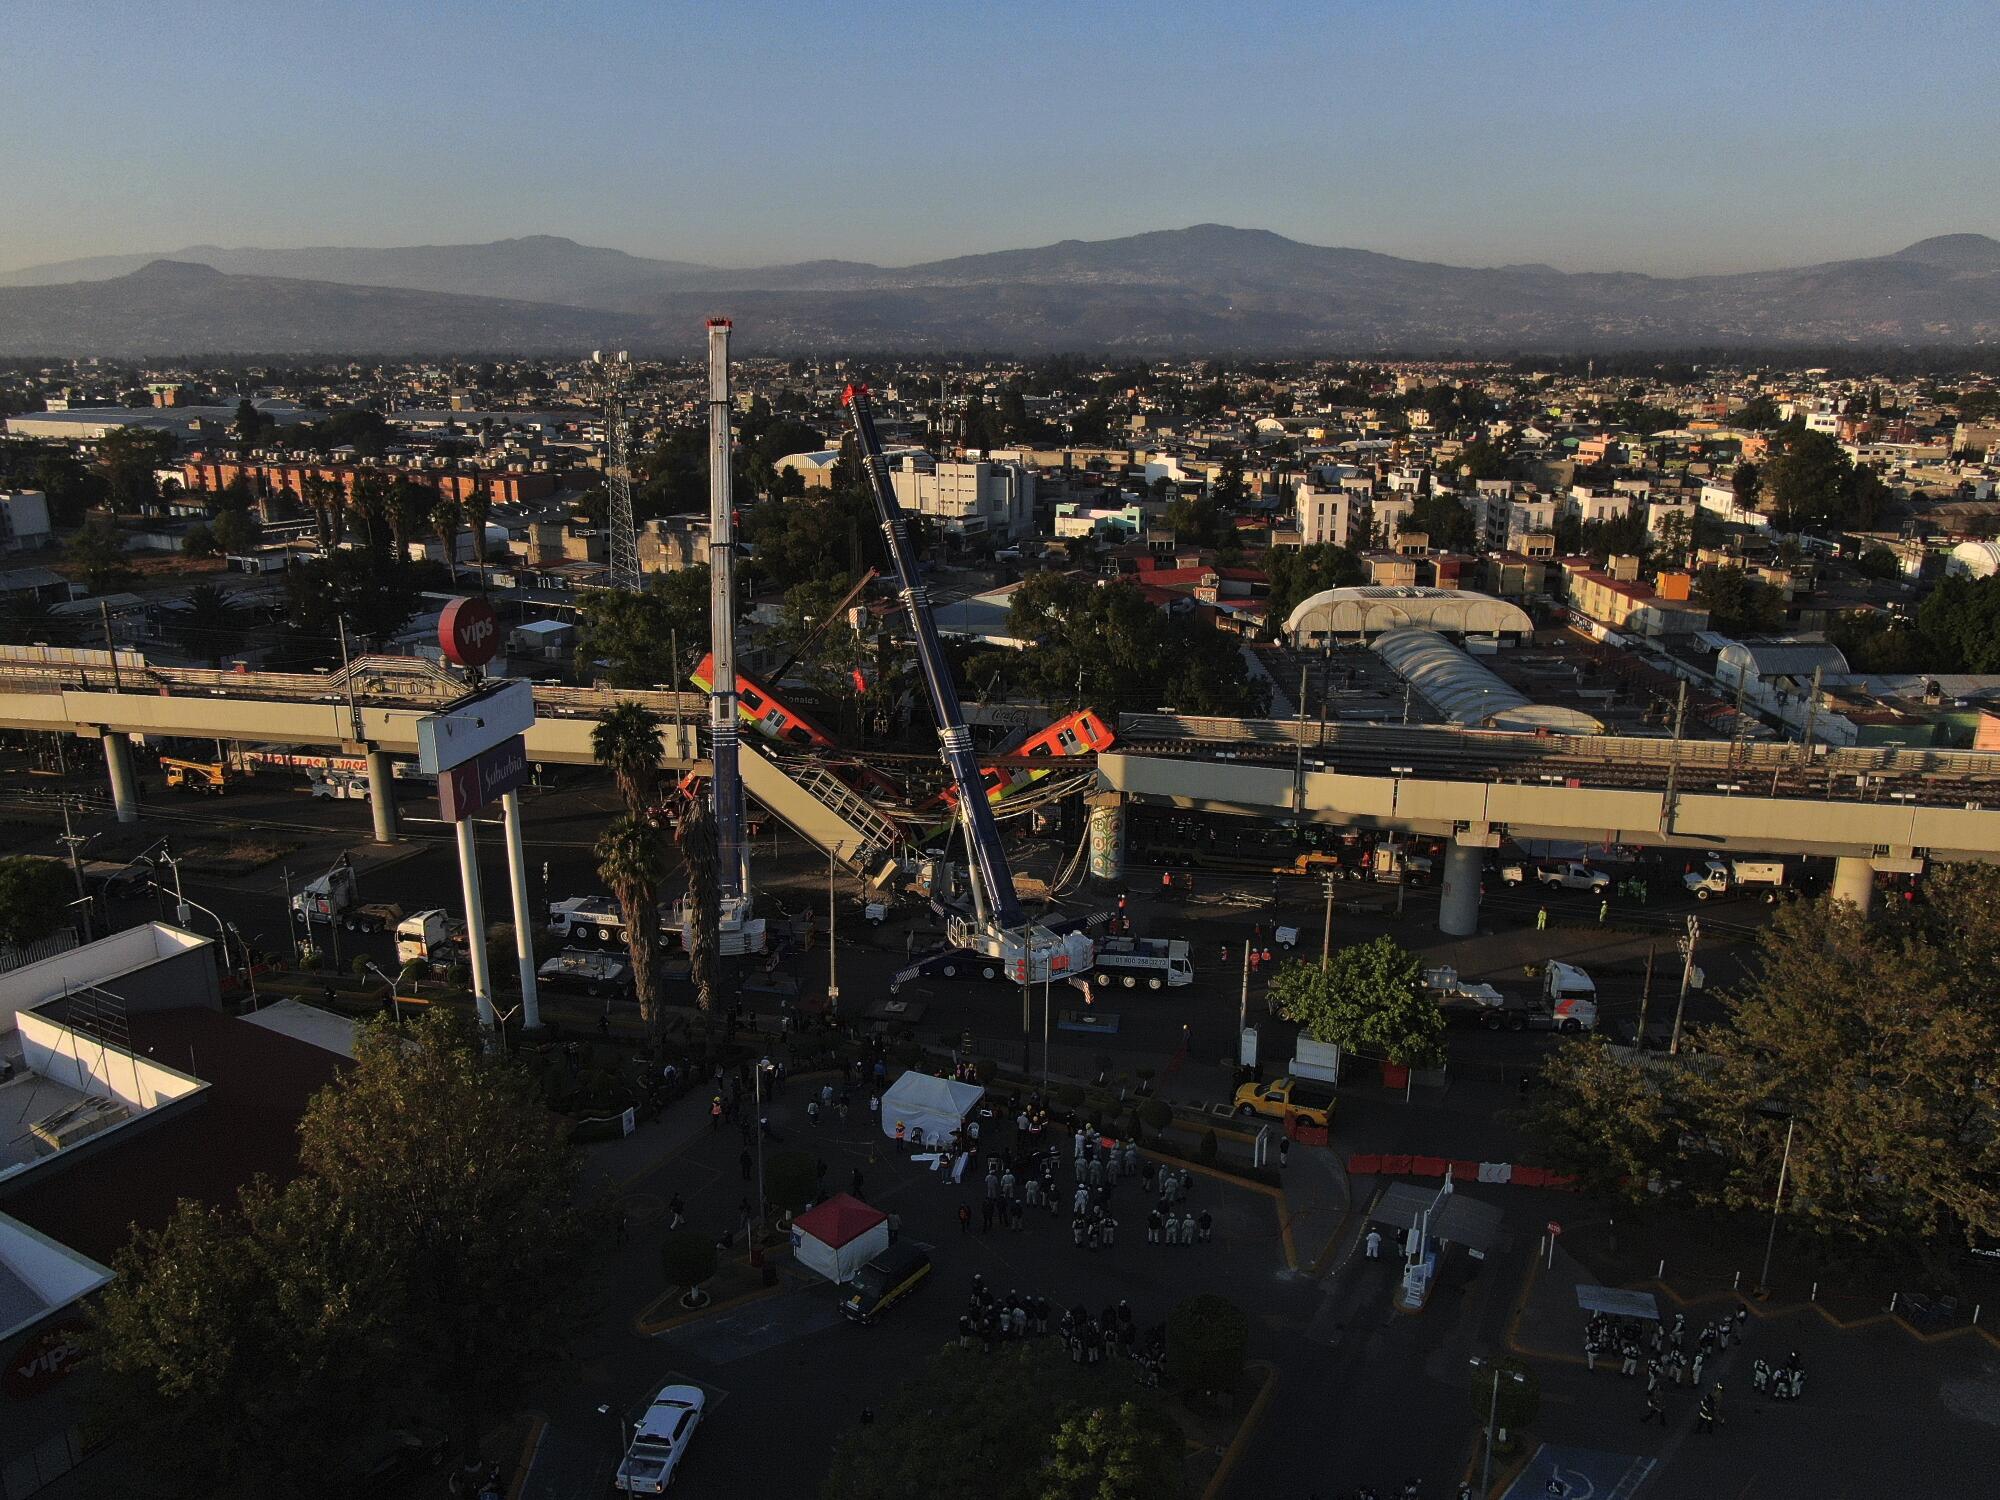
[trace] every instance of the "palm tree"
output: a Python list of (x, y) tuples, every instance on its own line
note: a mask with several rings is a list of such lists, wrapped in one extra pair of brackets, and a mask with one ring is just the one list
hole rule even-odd
[(399, 565), (410, 560), (409, 546), (425, 523), (435, 496), (434, 487), (417, 481), (405, 479), (397, 482), (388, 514)]
[(625, 700), (604, 714), (592, 732), (592, 750), (597, 761), (612, 772), (629, 818), (647, 817), (656, 802), (662, 721), (661, 715), (635, 702)]
[(488, 558), (488, 546), (486, 527), (491, 507), (490, 481), (483, 475), (475, 476), (473, 488), (465, 500), (463, 508), (465, 519), (470, 530), (475, 561), (480, 573), (481, 587), (484, 588)]
[(241, 645), (246, 629), (243, 612), (223, 589), (213, 584), (203, 584), (190, 589), (180, 609), (171, 616), (167, 629), (187, 653), (200, 658), (213, 667), (219, 666), (222, 659)]
[(660, 834), (650, 822), (626, 816), (611, 823), (595, 843), (594, 852), (599, 863), (599, 874), (619, 903), (624, 916), (633, 983), (643, 1022), (655, 1036), (663, 1029), (664, 1016), (657, 1002), (654, 967), (660, 928), (658, 901), (664, 870)]
[(430, 520), (444, 548), (445, 557), (452, 581), (456, 582), (456, 540), (463, 524), (463, 510), (459, 502), (441, 487), (437, 492), (430, 514)]
[(687, 929), (687, 946), (697, 1008), (707, 1017), (715, 1014), (720, 906), (720, 891), (717, 876), (716, 830), (708, 800), (700, 795), (693, 798), (681, 822), (678, 839), (681, 859), (686, 873), (691, 916)]
[(388, 498), (383, 481), (372, 473), (357, 476), (353, 493), (353, 500), (366, 549), (371, 559), (379, 561), (382, 555), (381, 548), (389, 510)]
[(333, 518), (335, 482), (316, 474), (308, 474), (301, 480), (300, 495), (314, 522), (317, 543), (322, 556), (331, 556), (337, 544)]

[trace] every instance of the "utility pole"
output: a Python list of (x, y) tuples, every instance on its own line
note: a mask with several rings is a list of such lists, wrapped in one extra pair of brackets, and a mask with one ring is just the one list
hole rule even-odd
[(670, 655), (672, 678), (669, 685), (673, 692), (673, 718), (675, 730), (675, 746), (677, 756), (682, 759), (688, 758), (680, 701), (681, 681), (677, 626), (670, 630)]
[(79, 852), (88, 837), (76, 833), (71, 824), (69, 798), (66, 790), (59, 795), (65, 831), (60, 839), (67, 850), (77, 893), (86, 942), (92, 941), (94, 936), (88, 895), (82, 873)]
[(1684, 677), (1678, 680), (1678, 690), (1666, 787), (1661, 806), (1660, 832), (1670, 831), (1675, 820), (1678, 777), (1687, 694), (1687, 683)]
[(1321, 969), (1324, 974), (1330, 966), (1330, 949), (1331, 927), (1334, 910), (1335, 881), (1330, 873), (1322, 872), (1322, 879), (1325, 897), (1325, 908), (1321, 960)]
[(1788, 1120), (1780, 1173), (1772, 1207), (1772, 1219), (1767, 1241), (1767, 1246), (1758, 1285), (1768, 1289), (1769, 1274), (1782, 1200), (1788, 1174), (1789, 1158), (1797, 1116), (1791, 1116)]
[(1686, 932), (1679, 944), (1684, 957), (1684, 961), (1669, 1049), (1670, 1055), (1679, 1055), (1685, 1004), (1694, 968), (1694, 957), (1700, 933), (1699, 917), (1691, 915), (1686, 920)]
[(837, 1016), (838, 1009), (839, 989), (837, 981), (837, 905), (835, 884), (838, 846), (829, 852), (827, 892), (829, 921), (829, 977), (827, 991), (828, 1013), (830, 1018)]
[(1636, 1051), (1643, 1051), (1645, 1046), (1645, 1032), (1654, 974), (1655, 954), (1655, 945), (1649, 942), (1644, 983), (1634, 1043)]
[(116, 643), (113, 636), (107, 601), (99, 599), (100, 617), (107, 651), (110, 661), (114, 691), (123, 691)]
[(1243, 948), (1241, 990), (1239, 1004), (1239, 1047), (1242, 1032), (1247, 1029), (1247, 1009), (1250, 981), (1250, 955), (1253, 939), (1246, 939)]

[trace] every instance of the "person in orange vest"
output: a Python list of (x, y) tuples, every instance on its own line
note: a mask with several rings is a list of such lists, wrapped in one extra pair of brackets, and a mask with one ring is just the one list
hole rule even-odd
[(1257, 973), (1261, 962), (1258, 950), (1253, 946), (1249, 952), (1248, 959), (1250, 970), (1253, 975)]
[(1262, 950), (1261, 957), (1263, 964), (1270, 965), (1273, 961), (1273, 951), (1267, 946)]
[(906, 1151), (906, 1138), (905, 1123), (900, 1119), (895, 1122), (894, 1137), (900, 1153)]
[(1170, 871), (1163, 871), (1161, 877), (1161, 884), (1163, 889), (1171, 889), (1172, 883), (1172, 876)]
[(722, 1098), (718, 1095), (712, 1098), (709, 1114), (710, 1118), (712, 1131), (718, 1130), (724, 1114)]

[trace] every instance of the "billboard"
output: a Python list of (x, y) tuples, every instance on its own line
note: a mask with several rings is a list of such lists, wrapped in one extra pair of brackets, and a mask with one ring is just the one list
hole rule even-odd
[(433, 775), (470, 760), (528, 730), (534, 722), (533, 686), (525, 680), (499, 679), (442, 710), (418, 720), (419, 765), (424, 774)]
[(529, 770), (523, 737), (516, 735), (503, 743), (484, 752), (471, 760), (449, 768), (439, 775), (439, 814), (447, 822), (460, 822), (526, 783)]
[(496, 614), (489, 602), (481, 596), (455, 598), (441, 613), (439, 625), (439, 646), (446, 658), (457, 665), (468, 667), (483, 667), (495, 658), (500, 644), (500, 625)]

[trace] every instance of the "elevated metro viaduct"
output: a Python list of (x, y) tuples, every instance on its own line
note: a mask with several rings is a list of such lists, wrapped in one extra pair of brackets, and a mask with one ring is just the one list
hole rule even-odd
[[(1836, 860), (1835, 894), (1866, 910), (1876, 871), (1918, 873), (1929, 860), (2000, 861), (2000, 756), (1981, 752), (1824, 750), (1795, 746), (1471, 731), (1439, 726), (1359, 726), (1128, 714), (1120, 721), (1121, 748), (1097, 757), (1092, 872), (1116, 878), (1121, 860), (1117, 810), (1129, 801), (1222, 812), (1264, 820), (1392, 829), (1448, 839), (1439, 923), (1452, 934), (1476, 929), (1482, 855), (1504, 837), (1826, 857)], [(119, 819), (139, 816), (129, 735), (323, 746), (367, 757), (376, 838), (396, 838), (390, 761), (417, 754), (417, 720), (466, 692), (466, 682), (420, 659), (365, 657), (338, 674), (239, 673), (150, 667), (102, 668), (0, 664), (0, 726), (100, 738)], [(899, 833), (892, 822), (824, 770), (768, 758), (745, 743), (743, 770), (748, 793), (809, 840), (877, 880)], [(696, 694), (538, 686), (527, 751), (534, 762), (590, 764), (596, 718), (619, 701), (639, 701), (663, 715), (662, 766), (674, 772), (702, 766), (696, 728), (704, 701)]]
[(1121, 721), (1119, 749), (1098, 756), (1099, 785), (1120, 800), (1272, 820), (1400, 831), (1448, 840), (1441, 885), (1440, 927), (1455, 936), (1476, 931), (1483, 859), (1504, 838), (1826, 858), (1835, 860), (1834, 894), (1866, 912), (1872, 902), (1875, 872), (1919, 873), (1929, 859), (2000, 862), (2000, 757), (1979, 752), (1811, 751), (1802, 746), (1485, 733), (1438, 726), (1354, 727), (1136, 714)]

